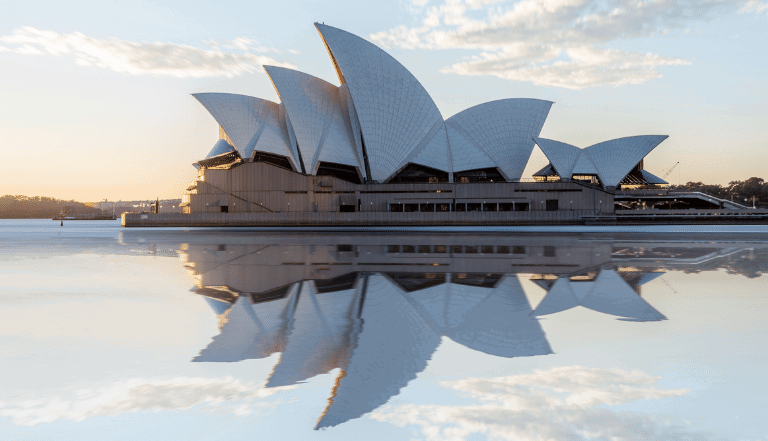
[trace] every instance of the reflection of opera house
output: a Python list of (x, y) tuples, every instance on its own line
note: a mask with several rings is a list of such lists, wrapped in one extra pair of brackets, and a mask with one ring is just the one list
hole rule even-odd
[[(521, 237), (432, 235), (418, 238), (404, 235), (309, 237), (263, 235), (247, 241), (226, 244), (226, 237), (186, 245), (180, 256), (197, 281), (193, 292), (205, 297), (218, 316), (220, 332), (193, 360), (197, 362), (233, 362), (281, 354), (266, 383), (267, 387), (293, 385), (338, 368), (336, 382), (317, 427), (334, 426), (376, 409), (398, 393), (424, 369), (444, 337), (485, 354), (508, 358), (552, 354), (552, 349), (538, 318), (578, 307), (630, 321), (653, 323), (667, 318), (641, 297), (641, 286), (663, 274), (667, 268), (688, 269), (744, 251), (730, 244), (661, 242), (656, 244), (606, 239), (586, 240), (578, 236), (533, 236)], [(547, 292), (534, 306), (521, 281), (524, 277)]]
[[(198, 93), (194, 95), (218, 123), (220, 138), (206, 157), (195, 163), (199, 177), (189, 185), (184, 201), (186, 216), (129, 218), (129, 225), (156, 224), (213, 226), (218, 225), (466, 225), (553, 222), (579, 222), (598, 215), (610, 215), (618, 208), (656, 207), (677, 208), (688, 206), (722, 208), (728, 202), (713, 198), (665, 196), (667, 182), (644, 169), (644, 158), (668, 136), (664, 135), (631, 136), (602, 142), (585, 148), (539, 137), (553, 102), (535, 99), (502, 99), (479, 104), (445, 119), (424, 87), (403, 65), (374, 44), (343, 30), (322, 24), (315, 24), (338, 76), (339, 86), (302, 72), (280, 67), (264, 66), (281, 102), (227, 93)], [(551, 162), (526, 182), (521, 178), (536, 145)], [(632, 194), (639, 189), (647, 193)]]

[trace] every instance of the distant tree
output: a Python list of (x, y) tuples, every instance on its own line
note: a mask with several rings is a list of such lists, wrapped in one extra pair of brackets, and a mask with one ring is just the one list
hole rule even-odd
[(754, 200), (755, 205), (764, 207), (768, 206), (768, 182), (765, 182), (763, 178), (752, 177), (744, 181), (735, 180), (730, 182), (725, 186), (709, 184), (705, 184), (701, 182), (691, 182), (681, 185), (671, 185), (669, 189), (675, 191), (696, 191), (708, 194), (725, 199), (731, 200), (740, 204), (751, 205)]
[(87, 206), (83, 203), (72, 200), (63, 200), (47, 197), (39, 197), (41, 196), (30, 197), (19, 195), (5, 195), (0, 197), (0, 218), (14, 218), (18, 219), (29, 218), (50, 218), (57, 217), (63, 210), (65, 215), (84, 214), (101, 214), (102, 210)]

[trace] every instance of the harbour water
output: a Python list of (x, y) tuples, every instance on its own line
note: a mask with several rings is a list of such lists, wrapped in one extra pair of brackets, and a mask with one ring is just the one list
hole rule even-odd
[(511, 228), (474, 231), (463, 229), (396, 231), (295, 231), (184, 229), (122, 229), (117, 221), (96, 221), (2, 220), (0, 224), (0, 373), (0, 439), (126, 439), (321, 439), (708, 440), (768, 440), (768, 384), (765, 380), (768, 297), (768, 229), (762, 226), (648, 227), (641, 234), (623, 228)]

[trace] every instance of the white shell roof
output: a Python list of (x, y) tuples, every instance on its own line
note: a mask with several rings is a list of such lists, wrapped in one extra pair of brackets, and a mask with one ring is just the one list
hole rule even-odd
[(589, 155), (583, 150), (581, 150), (581, 153), (576, 162), (572, 170), (572, 174), (593, 175), (593, 174), (597, 176), (598, 172)]
[(498, 167), (498, 164), (482, 150), (473, 143), (471, 139), (464, 135), (461, 127), (454, 127), (450, 119), (445, 124), (450, 147), (451, 160), (454, 172), (486, 168)]
[[(476, 148), (485, 152), (488, 157), (492, 158), (507, 180), (515, 180), (520, 179), (534, 147), (533, 137), (538, 137), (553, 102), (535, 99), (503, 99), (479, 104), (450, 117), (446, 122), (474, 144)], [(461, 171), (455, 167), (457, 163), (454, 159), (454, 171)]]
[(355, 166), (363, 176), (374, 182), (386, 182), (410, 162), (451, 173), (496, 167), (509, 182), (520, 179), (530, 157), (535, 141), (542, 149), (559, 175), (566, 179), (575, 174), (597, 174), (605, 187), (616, 187), (640, 160), (668, 136), (661, 135), (637, 136), (611, 140), (582, 149), (563, 143), (538, 137), (553, 102), (535, 99), (505, 99), (479, 104), (444, 120), (433, 100), (415, 77), (400, 63), (377, 46), (355, 35), (327, 25), (315, 23), (342, 84), (338, 87), (316, 77), (290, 69), (265, 66), (281, 100), (281, 104), (249, 96), (224, 93), (207, 93), (193, 94), (214, 117), (242, 158), (249, 160), (257, 150), (287, 157), (295, 170), (315, 175), (321, 161)]
[(359, 120), (371, 171), (371, 180), (383, 182), (392, 176), (442, 117), (435, 103), (421, 84), (403, 65), (377, 46), (355, 35), (333, 27), (316, 23), (315, 25), (320, 33), (336, 66), (340, 81), (347, 84)]
[(346, 123), (347, 117), (342, 107), (338, 87), (319, 78), (292, 69), (270, 66), (264, 66), (274, 85), (280, 98), (286, 109), (307, 173), (315, 174), (321, 160), (358, 167), (362, 172), (364, 165), (358, 160), (351, 127)]
[(643, 158), (669, 136), (665, 135), (644, 135), (615, 139), (596, 144), (583, 149), (564, 143), (538, 137), (534, 139), (561, 177), (568, 178), (576, 174), (597, 174), (605, 187), (616, 187), (622, 180)]
[(441, 120), (434, 134), (420, 151), (409, 162), (422, 165), (451, 173), (452, 169), (450, 151), (445, 125)]
[(298, 163), (292, 152), (283, 130), (280, 125), (279, 112), (279, 105), (271, 101), (243, 95), (224, 93), (199, 93), (193, 95), (211, 114), (234, 144), (242, 158), (250, 158), (255, 150), (267, 152), (287, 157), (292, 163), (296, 170), (300, 170)]
[[(354, 142), (358, 160), (362, 164), (364, 164), (361, 137), (361, 129), (358, 117), (350, 94), (346, 84), (342, 84), (339, 88), (340, 101), (343, 110), (348, 117), (344, 119), (348, 125), (348, 129), (351, 130), (352, 136)], [(367, 177), (367, 172), (363, 169), (363, 175)]]
[(544, 153), (561, 178), (570, 179), (575, 165), (581, 154), (582, 150), (572, 145), (557, 141), (535, 137), (534, 140)]
[(211, 158), (216, 156), (233, 152), (236, 152), (236, 149), (224, 139), (219, 139), (205, 158), (206, 159)]
[(279, 108), (279, 121), (284, 133), (284, 137), (288, 139), (290, 148), (294, 158), (297, 158), (296, 162), (302, 167), (295, 170), (305, 172), (304, 165), (301, 157), (298, 151), (298, 146), (294, 131), (290, 120), (287, 114), (284, 103), (281, 102)]
[(647, 135), (645, 136), (635, 136), (616, 139), (596, 144), (585, 149), (589, 154), (592, 161), (596, 167), (601, 180), (604, 186), (617, 186), (621, 181), (643, 158), (669, 136), (665, 135)]

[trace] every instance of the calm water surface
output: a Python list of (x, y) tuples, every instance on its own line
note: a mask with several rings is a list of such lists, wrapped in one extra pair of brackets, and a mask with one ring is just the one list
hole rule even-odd
[(360, 233), (121, 229), (117, 222), (35, 221), (0, 221), (0, 439), (117, 439), (316, 439), (705, 440), (768, 440), (767, 324), (768, 300), (768, 234), (764, 227), (722, 227), (701, 234), (680, 228), (643, 234), (601, 230), (469, 232)]

